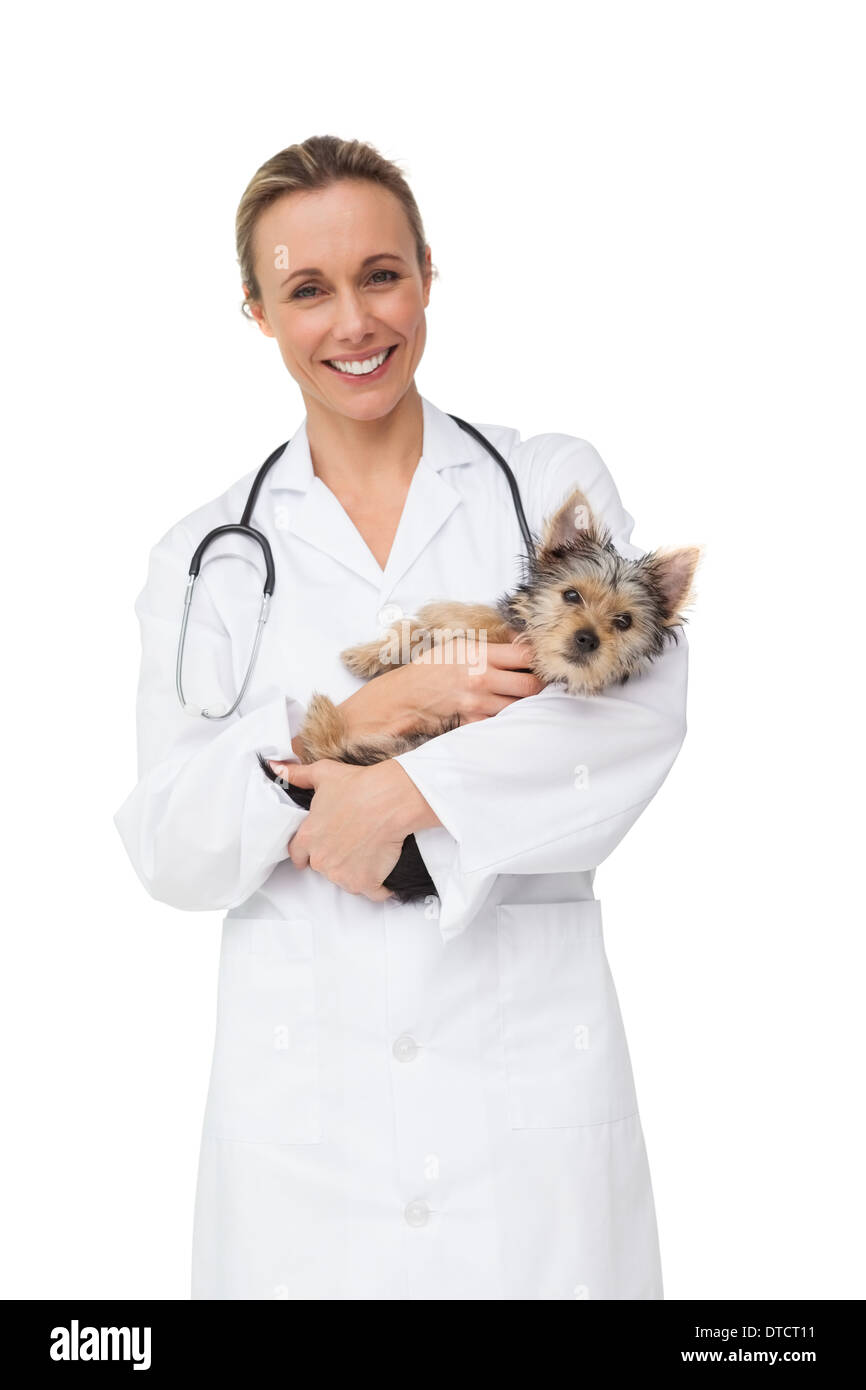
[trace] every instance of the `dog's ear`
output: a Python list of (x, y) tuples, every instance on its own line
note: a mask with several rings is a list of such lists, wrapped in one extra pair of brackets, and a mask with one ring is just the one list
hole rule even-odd
[(599, 538), (599, 529), (595, 517), (583, 492), (579, 489), (573, 489), (556, 511), (545, 521), (542, 536), (542, 549), (548, 551), (554, 550), (566, 544), (574, 543), (582, 533), (595, 539)]
[(668, 551), (658, 551), (646, 557), (646, 568), (661, 596), (665, 625), (672, 626), (681, 621), (680, 610), (692, 602), (692, 591), (695, 574), (701, 555), (700, 548), (694, 546)]

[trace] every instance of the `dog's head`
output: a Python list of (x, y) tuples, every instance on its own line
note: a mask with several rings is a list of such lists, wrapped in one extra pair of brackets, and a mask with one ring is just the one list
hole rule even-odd
[(680, 613), (689, 604), (700, 551), (698, 547), (652, 552), (636, 560), (622, 558), (614, 548), (607, 530), (597, 522), (583, 493), (575, 489), (545, 524), (535, 559), (530, 560), (526, 582), (499, 602), (499, 611), (519, 632), (533, 654), (532, 667), (544, 682), (564, 681), (572, 694), (594, 695), (610, 684), (623, 681), (661, 653), (674, 628), (687, 620)]

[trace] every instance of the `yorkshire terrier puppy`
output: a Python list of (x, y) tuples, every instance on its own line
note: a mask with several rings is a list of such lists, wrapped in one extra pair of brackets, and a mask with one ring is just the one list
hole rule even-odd
[[(446, 601), (427, 603), (413, 618), (401, 619), (376, 639), (345, 649), (340, 657), (354, 675), (370, 680), (456, 638), (459, 659), (472, 660), (480, 643), (517, 641), (527, 649), (526, 668), (546, 684), (561, 683), (570, 694), (594, 697), (611, 685), (624, 683), (662, 653), (669, 637), (677, 641), (675, 628), (686, 621), (680, 611), (689, 605), (700, 551), (697, 547), (652, 552), (633, 561), (616, 552), (607, 529), (597, 522), (583, 493), (575, 489), (545, 523), (534, 555), (526, 557), (526, 579), (493, 606)], [(325, 758), (364, 766), (392, 758), (460, 725), (459, 714), (398, 734), (387, 732), (360, 740), (351, 737), (339, 708), (324, 694), (313, 692), (299, 736), (305, 763)], [(401, 858), (384, 882), (403, 903), (437, 893), (413, 837), (406, 838)], [(289, 785), (258, 755), (260, 765), (270, 779), (281, 783), (296, 803), (308, 808), (314, 792)]]

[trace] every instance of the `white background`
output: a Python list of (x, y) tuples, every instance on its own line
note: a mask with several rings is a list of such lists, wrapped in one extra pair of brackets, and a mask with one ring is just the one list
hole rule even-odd
[(315, 5), (19, 6), (3, 41), (5, 497), (3, 532), (7, 801), (2, 988), (2, 1285), (6, 1298), (187, 1298), (195, 1173), (213, 1036), (220, 913), (183, 913), (149, 899), (134, 874), (111, 818), (135, 782), (134, 704), (139, 652), (134, 606), (150, 548), (173, 522), (247, 473), (300, 424), (304, 404), (274, 345), (242, 318), (233, 233), (236, 204), (256, 168), (280, 148), (316, 133), (368, 140), (401, 165), (417, 197), (440, 280), (434, 283), (418, 389), (440, 407), (474, 421), (589, 438), (611, 469), (642, 546), (696, 542), (706, 547), (690, 639), (689, 736), (665, 786), (595, 879), (636, 1078), (655, 1191), (667, 1298), (864, 1298), (864, 1279), (862, 702), (864, 393), (863, 6), (838, 3), (689, 3)]

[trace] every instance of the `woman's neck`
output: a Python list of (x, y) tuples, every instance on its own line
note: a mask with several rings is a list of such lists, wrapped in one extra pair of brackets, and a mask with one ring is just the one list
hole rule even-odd
[(366, 491), (387, 495), (399, 484), (408, 485), (420, 459), (423, 446), (423, 410), (421, 397), (414, 382), (396, 405), (385, 417), (368, 420), (356, 420), (329, 409), (313, 398), (307, 400), (307, 433), (314, 473), (337, 495), (351, 495)]

